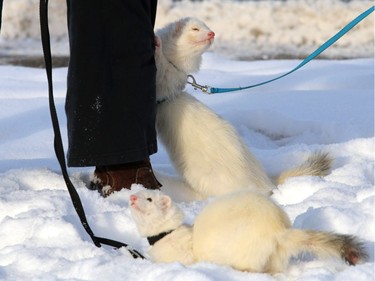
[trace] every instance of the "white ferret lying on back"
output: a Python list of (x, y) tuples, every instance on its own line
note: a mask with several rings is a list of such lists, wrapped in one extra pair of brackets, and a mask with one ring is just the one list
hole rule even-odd
[(283, 272), (287, 268), (290, 258), (302, 252), (310, 252), (319, 258), (329, 257), (340, 258), (349, 264), (354, 265), (365, 260), (367, 256), (360, 241), (353, 236), (319, 231), (293, 229), (289, 219), (284, 211), (267, 197), (247, 190), (237, 192), (217, 198), (202, 210), (197, 216), (193, 227), (183, 225), (184, 214), (167, 196), (158, 191), (147, 190), (131, 195), (130, 200), (131, 212), (141, 235), (148, 238), (151, 246), (148, 253), (154, 262), (180, 262), (184, 264), (206, 261), (218, 264), (230, 266), (238, 270), (271, 273)]
[[(200, 20), (192, 18), (186, 18), (170, 24), (156, 32), (156, 52), (155, 56), (157, 69), (156, 84), (158, 101), (156, 124), (158, 135), (164, 144), (176, 168), (189, 185), (204, 196), (217, 196), (245, 188), (263, 194), (269, 194), (275, 186), (265, 172), (261, 165), (248, 149), (232, 125), (221, 118), (201, 102), (183, 90), (187, 82), (187, 75), (199, 70), (203, 54), (213, 42), (215, 34)], [(289, 177), (305, 175), (327, 175), (330, 169), (331, 159), (326, 153), (315, 153), (301, 166), (285, 172), (280, 175), (276, 183), (279, 184)]]

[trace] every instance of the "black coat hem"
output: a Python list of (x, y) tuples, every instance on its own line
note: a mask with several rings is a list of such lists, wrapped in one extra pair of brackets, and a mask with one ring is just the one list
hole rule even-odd
[(68, 153), (68, 167), (83, 167), (96, 166), (113, 165), (129, 163), (133, 162), (140, 161), (147, 159), (151, 155), (157, 152), (157, 142), (155, 142), (144, 148), (135, 149), (130, 151), (121, 151), (103, 154), (91, 154), (85, 155), (81, 154), (77, 155), (73, 155)]

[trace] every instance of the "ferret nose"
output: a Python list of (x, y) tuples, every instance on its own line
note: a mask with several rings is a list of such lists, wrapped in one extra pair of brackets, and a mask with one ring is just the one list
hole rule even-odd
[(215, 37), (215, 33), (212, 31), (211, 30), (208, 34), (208, 36), (212, 38)]
[(137, 196), (135, 195), (131, 195), (130, 197), (130, 201), (133, 202), (135, 202), (137, 200)]

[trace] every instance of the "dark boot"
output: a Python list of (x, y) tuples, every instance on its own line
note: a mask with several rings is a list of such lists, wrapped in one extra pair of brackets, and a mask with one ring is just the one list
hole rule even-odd
[(94, 178), (91, 184), (91, 189), (96, 189), (105, 197), (116, 191), (120, 191), (121, 189), (125, 188), (129, 189), (133, 183), (142, 184), (145, 188), (150, 189), (158, 189), (162, 186), (155, 176), (152, 169), (150, 161), (148, 160), (124, 164), (105, 166), (97, 166), (94, 172)]

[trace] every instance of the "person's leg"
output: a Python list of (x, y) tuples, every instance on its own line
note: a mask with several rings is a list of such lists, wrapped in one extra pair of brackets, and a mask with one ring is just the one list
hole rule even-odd
[[(118, 186), (112, 182), (121, 182), (121, 177), (129, 177), (124, 174), (128, 170), (138, 169), (140, 163), (150, 170), (153, 178), (152, 170), (148, 160), (150, 155), (157, 151), (155, 124), (155, 78), (156, 70), (154, 58), (154, 35), (153, 30), (156, 8), (156, 0), (85, 0), (75, 1), (67, 0), (68, 6), (68, 22), (70, 46), (70, 60), (68, 74), (68, 86), (66, 102), (69, 147), (68, 152), (68, 166), (97, 166), (96, 173), (104, 185), (109, 184), (116, 190), (126, 186)], [(116, 176), (116, 180), (105, 180)], [(135, 163), (135, 169), (131, 163)]]

